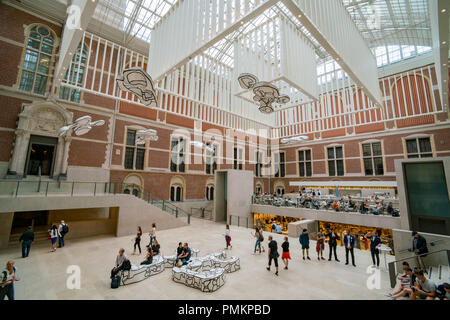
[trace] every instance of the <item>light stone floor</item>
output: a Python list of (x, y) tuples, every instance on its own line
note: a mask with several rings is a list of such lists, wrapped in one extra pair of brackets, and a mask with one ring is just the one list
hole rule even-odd
[[(205, 293), (171, 281), (171, 269), (138, 283), (111, 289), (109, 275), (119, 248), (124, 247), (133, 264), (137, 264), (144, 259), (144, 255), (132, 255), (133, 235), (118, 238), (111, 236), (100, 236), (67, 241), (64, 248), (51, 252), (49, 243), (33, 244), (29, 258), (22, 259), (19, 247), (0, 250), (0, 261), (2, 269), (8, 259), (15, 259), (20, 281), (15, 284), (16, 299), (178, 299), (182, 300), (209, 299), (367, 299), (375, 300), (386, 299), (384, 294), (390, 290), (388, 274), (384, 266), (384, 256), (380, 256), (381, 289), (368, 290), (366, 283), (369, 275), (366, 270), (371, 263), (370, 252), (355, 250), (356, 267), (345, 265), (345, 248), (338, 247), (337, 252), (340, 263), (333, 261), (318, 261), (315, 250), (315, 241), (311, 241), (311, 261), (301, 259), (300, 245), (297, 238), (289, 238), (292, 258), (288, 270), (283, 270), (281, 259), (279, 276), (275, 277), (273, 265), (271, 273), (266, 270), (267, 260), (266, 254), (253, 254), (254, 240), (249, 229), (231, 225), (231, 232), (233, 249), (228, 251), (229, 255), (239, 256), (242, 270), (226, 275), (226, 284), (215, 293)], [(190, 226), (156, 232), (164, 255), (172, 255), (179, 241), (188, 242), (191, 247), (200, 249), (199, 256), (223, 250), (225, 244), (224, 235), (225, 225), (197, 219), (192, 219)], [(66, 282), (69, 275), (66, 272), (69, 265), (78, 265), (81, 271), (81, 289), (67, 289)], [(273, 234), (280, 247), (282, 241), (282, 235)], [(148, 235), (144, 235), (142, 244), (143, 250), (148, 242)], [(267, 239), (269, 234), (265, 233), (265, 246), (267, 251)], [(324, 256), (328, 259), (328, 249), (326, 245)], [(393, 256), (387, 255), (388, 261), (392, 261)]]

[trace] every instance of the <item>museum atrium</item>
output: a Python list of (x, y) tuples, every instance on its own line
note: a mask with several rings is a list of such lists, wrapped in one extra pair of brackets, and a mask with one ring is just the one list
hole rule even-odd
[[(403, 262), (423, 270), (426, 278), (437, 286), (450, 281), (450, 137), (449, 84), (450, 0), (5, 0), (0, 1), (0, 102), (3, 111), (0, 115), (0, 263), (10, 271), (13, 258), (20, 281), (5, 282), (0, 296), (22, 300), (46, 299), (220, 299), (387, 300), (386, 294), (398, 286)], [(285, 241), (291, 241), (289, 270), (280, 259), (280, 273), (267, 272), (268, 258), (261, 248), (274, 251), (270, 236), (280, 248)], [(427, 254), (416, 247), (426, 239)], [(69, 285), (68, 274), (82, 274)], [(177, 250), (179, 241), (191, 249)], [(302, 250), (311, 247), (306, 260)], [(322, 242), (326, 259), (320, 256)], [(123, 247), (127, 258), (117, 252)], [(271, 281), (278, 275), (279, 285)]]

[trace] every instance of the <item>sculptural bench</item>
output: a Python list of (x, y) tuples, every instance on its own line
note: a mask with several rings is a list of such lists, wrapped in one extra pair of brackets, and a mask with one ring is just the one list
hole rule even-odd
[[(175, 266), (176, 264), (176, 259), (177, 257), (176, 252), (174, 255), (168, 256), (163, 256), (164, 262), (164, 267), (167, 268), (171, 268)], [(193, 248), (191, 250), (191, 256), (193, 256), (197, 257), (200, 250)]]
[(211, 269), (207, 271), (200, 271), (200, 272), (192, 270), (185, 266), (180, 268), (176, 267), (173, 267), (172, 272), (172, 277), (173, 281), (184, 284), (189, 287), (196, 288), (204, 292), (213, 292), (217, 290), (224, 285), (225, 281), (225, 270), (222, 268)]
[(153, 257), (152, 263), (148, 265), (137, 265), (139, 266), (133, 265), (131, 266), (131, 270), (123, 270), (121, 273), (121, 285), (125, 285), (138, 282), (146, 279), (154, 275), (161, 273), (164, 269), (164, 261), (163, 257), (157, 255)]
[(221, 258), (215, 257), (212, 258), (212, 266), (215, 268), (223, 268), (227, 273), (231, 273), (240, 270), (240, 260), (237, 256), (233, 256), (229, 259), (225, 260)]

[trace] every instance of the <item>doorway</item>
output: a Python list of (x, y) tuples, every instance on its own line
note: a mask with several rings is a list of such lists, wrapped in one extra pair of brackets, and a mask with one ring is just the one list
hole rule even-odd
[(31, 135), (28, 149), (26, 165), (25, 166), (25, 175), (43, 176), (47, 176), (52, 177), (54, 168), (54, 163), (55, 159), (58, 140), (57, 138), (38, 136)]
[(11, 234), (16, 234), (24, 232), (28, 226), (32, 226), (34, 231), (47, 230), (48, 228), (48, 224), (49, 210), (43, 211), (19, 212), (14, 213), (13, 221), (11, 229)]

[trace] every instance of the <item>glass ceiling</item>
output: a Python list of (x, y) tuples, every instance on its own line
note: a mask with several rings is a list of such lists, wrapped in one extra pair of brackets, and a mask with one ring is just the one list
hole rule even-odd
[[(341, 0), (373, 52), (379, 67), (413, 57), (431, 50), (432, 44), (430, 22), (428, 12), (428, 0)], [(100, 0), (93, 17), (108, 26), (118, 28), (124, 32), (125, 43), (136, 37), (150, 43), (152, 28), (169, 10), (178, 0)], [(282, 15), (291, 20), (306, 37), (314, 47), (319, 63), (329, 60), (328, 55), (325, 51), (284, 5), (280, 2), (256, 18), (242, 26), (234, 32), (207, 49), (204, 54), (213, 58), (232, 68), (233, 64), (233, 44), (235, 39), (249, 32), (277, 15)], [(276, 49), (271, 47), (269, 54)]]

